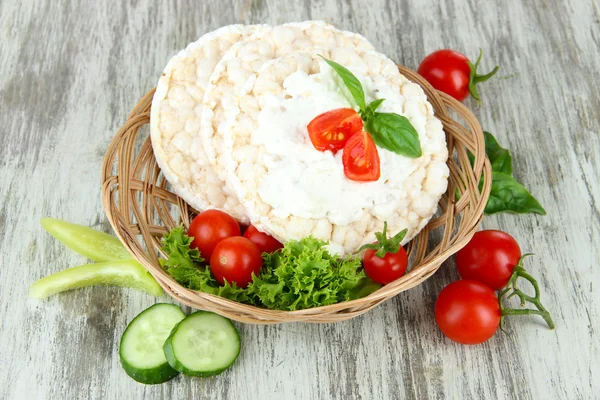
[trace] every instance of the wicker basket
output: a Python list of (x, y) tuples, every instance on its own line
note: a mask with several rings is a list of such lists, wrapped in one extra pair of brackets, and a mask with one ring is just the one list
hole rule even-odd
[[(449, 96), (434, 90), (419, 74), (400, 66), (400, 71), (411, 80), (421, 85), (434, 109), (436, 116), (443, 122), (450, 156), (448, 163), (450, 173), (448, 190), (439, 203), (441, 212), (406, 246), (411, 262), (410, 271), (404, 276), (364, 298), (332, 305), (296, 311), (271, 310), (242, 304), (220, 297), (187, 289), (175, 282), (159, 265), (161, 235), (182, 222), (187, 226), (196, 211), (167, 189), (168, 185), (155, 160), (149, 135), (140, 133), (141, 128), (149, 122), (153, 90), (146, 94), (135, 107), (110, 144), (104, 159), (102, 175), (103, 187), (102, 197), (106, 214), (117, 235), (126, 247), (172, 297), (193, 308), (209, 310), (240, 322), (264, 324), (301, 321), (322, 323), (342, 321), (362, 314), (388, 299), (421, 283), (433, 274), (447, 258), (466, 245), (480, 224), (489, 194), (491, 182), (487, 179), (482, 190), (478, 190), (480, 175), (490, 176), (490, 164), (485, 155), (484, 137), (479, 123), (467, 108)], [(474, 167), (468, 160), (467, 150), (475, 155)], [(464, 123), (459, 123), (450, 116), (453, 111)], [(455, 191), (460, 192), (460, 200), (456, 201)]]

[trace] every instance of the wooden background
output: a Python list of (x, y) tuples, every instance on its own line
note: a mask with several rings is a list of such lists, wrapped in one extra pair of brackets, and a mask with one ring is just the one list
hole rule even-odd
[[(597, 0), (499, 1), (446, 0), (442, 1), (402, 0), (190, 1), (172, 2), (120, 1), (0, 1), (0, 314), (0, 399), (138, 399), (181, 398), (236, 399), (585, 399), (600, 398), (600, 341), (597, 336), (600, 299), (598, 294), (600, 243), (599, 127), (600, 105), (600, 14)], [(84, 289), (39, 301), (27, 300), (27, 285), (46, 275), (87, 261), (54, 241), (38, 224), (42, 216), (58, 217), (111, 232), (100, 202), (100, 167), (106, 146), (137, 100), (154, 85), (170, 56), (207, 31), (232, 23), (279, 23), (318, 18), (363, 34), (382, 52), (413, 69), (426, 54), (441, 47), (455, 48), (474, 58), (480, 46), (484, 51), (483, 72), (500, 63), (500, 75), (482, 86), (483, 106), (466, 101), (485, 127), (513, 152), (516, 177), (538, 198), (548, 212), (548, 217), (503, 215), (485, 218), (484, 227), (503, 229), (516, 237), (523, 250), (538, 253), (526, 266), (543, 285), (543, 299), (556, 321), (557, 329), (551, 332), (535, 317), (521, 317), (507, 323), (512, 335), (498, 334), (486, 344), (469, 347), (455, 344), (444, 338), (434, 323), (433, 306), (438, 291), (458, 277), (451, 259), (432, 279), (353, 321), (326, 325), (238, 326), (244, 343), (241, 356), (228, 373), (208, 379), (180, 377), (160, 386), (143, 386), (128, 378), (118, 363), (118, 341), (129, 320), (157, 300), (134, 290), (111, 288)]]

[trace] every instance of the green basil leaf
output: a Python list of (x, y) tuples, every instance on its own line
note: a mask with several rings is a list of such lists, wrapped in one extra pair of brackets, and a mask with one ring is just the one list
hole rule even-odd
[(349, 90), (354, 99), (361, 110), (366, 110), (366, 106), (364, 93), (362, 85), (353, 73), (343, 66), (339, 64), (320, 56), (325, 60), (329, 66), (331, 66), (334, 70), (340, 77), (346, 86)]
[(376, 111), (376, 110), (381, 104), (385, 99), (377, 99), (373, 101), (367, 106), (367, 110)]
[(501, 172), (493, 171), (492, 184), (489, 200), (485, 208), (485, 214), (493, 214), (501, 212), (510, 212), (519, 214), (528, 213), (536, 213), (544, 216), (547, 213), (537, 200), (519, 183), (510, 175)]
[(385, 99), (377, 99), (367, 105), (365, 110), (361, 110), (360, 114), (363, 121), (367, 121), (373, 118), (375, 111), (381, 104)]
[(418, 133), (407, 118), (394, 113), (381, 113), (375, 112), (371, 118), (367, 120), (365, 128), (371, 135), (375, 143), (380, 147), (388, 150), (400, 155), (403, 155), (412, 158), (419, 158), (422, 154)]
[(512, 158), (510, 153), (508, 149), (502, 148), (498, 143), (494, 136), (488, 132), (484, 132), (486, 153), (489, 159), (492, 166), (492, 170), (497, 172), (501, 172), (510, 175), (513, 173), (512, 166)]

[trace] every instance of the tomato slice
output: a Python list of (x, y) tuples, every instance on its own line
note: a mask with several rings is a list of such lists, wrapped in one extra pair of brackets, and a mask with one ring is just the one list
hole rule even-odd
[(350, 137), (362, 130), (363, 126), (363, 122), (359, 114), (354, 110), (350, 108), (340, 108), (323, 113), (312, 120), (307, 126), (310, 139), (315, 148), (320, 151), (330, 150), (334, 153), (343, 148)]
[(342, 160), (346, 177), (355, 181), (377, 181), (380, 176), (380, 160), (376, 145), (368, 132), (363, 131), (359, 134), (354, 135), (347, 141), (343, 151)]

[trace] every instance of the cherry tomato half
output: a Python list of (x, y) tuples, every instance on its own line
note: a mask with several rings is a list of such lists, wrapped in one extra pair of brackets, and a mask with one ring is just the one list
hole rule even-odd
[(281, 243), (271, 236), (258, 230), (254, 225), (250, 225), (246, 230), (242, 236), (246, 238), (255, 244), (259, 249), (263, 253), (272, 253), (279, 249), (283, 248), (283, 244)]
[(356, 181), (377, 181), (380, 176), (380, 160), (377, 148), (369, 133), (363, 131), (352, 136), (347, 142), (344, 147), (342, 158), (345, 176), (350, 179)]
[(514, 268), (517, 264), (521, 257), (521, 250), (515, 239), (507, 233), (496, 230), (483, 230), (475, 233), (472, 239), (464, 248), (457, 252), (456, 259), (456, 263), (458, 271), (462, 279), (476, 280), (487, 285), (493, 290), (498, 290), (504, 288), (507, 284), (512, 274)]
[(501, 316), (499, 302), (494, 292), (488, 287), (480, 282), (469, 280), (460, 280), (447, 285), (440, 293), (435, 304), (435, 318), (440, 329), (447, 337), (456, 342), (464, 344), (478, 344), (484, 342), (493, 336), (499, 326)]
[(307, 126), (310, 139), (315, 148), (320, 151), (330, 150), (334, 153), (343, 148), (346, 143), (351, 136), (361, 131), (363, 127), (363, 122), (359, 114), (354, 110), (350, 108), (340, 108), (323, 113), (313, 119)]
[(212, 273), (216, 280), (223, 284), (225, 280), (230, 283), (236, 283), (238, 287), (246, 288), (252, 279), (252, 273), (258, 275), (263, 262), (261, 252), (256, 245), (249, 240), (243, 237), (236, 236), (224, 239), (218, 243), (214, 250), (210, 260), (210, 268)]
[(371, 249), (367, 249), (364, 254), (363, 263), (366, 275), (376, 282), (385, 285), (403, 276), (407, 268), (408, 262), (408, 257), (404, 248), (400, 247), (399, 251), (395, 253), (387, 253), (381, 258), (376, 255), (376, 250)]
[(188, 230), (188, 235), (194, 238), (191, 244), (191, 248), (197, 248), (200, 252), (201, 256), (206, 260), (210, 260), (215, 246), (222, 240), (228, 237), (235, 236), (240, 236), (241, 231), (239, 225), (236, 220), (227, 213), (217, 210), (207, 210), (197, 215), (192, 221)]

